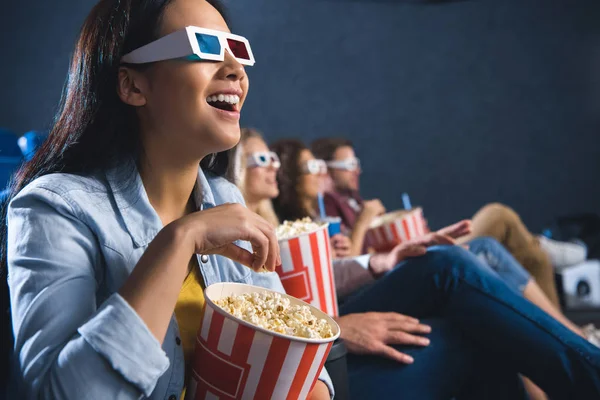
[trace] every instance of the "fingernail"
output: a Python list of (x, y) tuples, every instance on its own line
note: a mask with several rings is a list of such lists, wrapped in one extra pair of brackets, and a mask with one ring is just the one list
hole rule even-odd
[(412, 357), (408, 356), (406, 356), (405, 359), (406, 363), (412, 364), (414, 361), (414, 359)]
[(420, 340), (420, 342), (421, 344), (426, 346), (430, 344), (430, 340), (426, 338), (424, 338)]

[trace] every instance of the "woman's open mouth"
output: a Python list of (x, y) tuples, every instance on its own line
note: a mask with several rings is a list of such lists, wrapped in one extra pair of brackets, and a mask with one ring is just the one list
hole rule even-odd
[(223, 111), (234, 112), (239, 112), (238, 105), (240, 101), (240, 96), (233, 94), (213, 94), (215, 95), (208, 96), (206, 100), (209, 105), (213, 107)]

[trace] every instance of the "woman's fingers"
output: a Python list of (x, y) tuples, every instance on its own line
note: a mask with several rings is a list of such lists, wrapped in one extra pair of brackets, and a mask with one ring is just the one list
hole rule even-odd
[(253, 268), (252, 266), (254, 261), (254, 255), (250, 252), (232, 243), (214, 250), (214, 254), (218, 254), (228, 258), (243, 265)]
[(279, 246), (274, 227), (262, 218), (257, 215), (254, 215), (257, 229), (263, 236), (266, 240), (266, 247), (264, 242), (262, 242), (265, 247), (266, 252), (266, 258), (262, 264), (252, 269), (259, 270), (263, 267), (270, 271), (274, 271), (277, 266), (281, 264)]
[(248, 241), (251, 243), (253, 251), (253, 261), (251, 265), (251, 268), (256, 271), (261, 270), (266, 263), (269, 255), (269, 241), (262, 231), (255, 227), (250, 229), (250, 236)]
[(280, 253), (279, 244), (275, 233), (275, 229), (268, 223), (265, 224), (267, 225), (263, 224), (263, 232), (266, 236), (269, 242), (269, 252), (267, 260), (265, 267), (270, 271), (274, 271), (277, 266), (281, 265)]
[[(202, 219), (204, 228), (200, 231), (201, 235), (195, 239), (196, 253), (209, 254), (220, 254), (239, 262), (257, 271), (264, 271), (265, 267), (268, 271), (274, 271), (276, 267), (281, 264), (278, 243), (274, 227), (261, 217), (239, 204), (226, 204), (203, 211), (196, 212), (192, 218)], [(252, 252), (248, 252), (233, 243), (238, 240), (248, 241), (252, 246)]]

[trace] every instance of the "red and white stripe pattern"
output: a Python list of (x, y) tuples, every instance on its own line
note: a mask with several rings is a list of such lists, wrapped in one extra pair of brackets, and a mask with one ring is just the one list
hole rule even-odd
[(293, 238), (279, 241), (282, 265), (276, 269), (287, 294), (304, 301), (320, 309), (331, 316), (338, 316), (338, 308), (332, 264), (332, 257), (327, 226), (325, 225), (316, 231)]
[(396, 245), (408, 240), (425, 235), (427, 232), (422, 210), (421, 208), (417, 208), (397, 218), (367, 231), (374, 246), (376, 251), (388, 251)]
[(202, 323), (197, 338), (194, 362), (186, 391), (186, 400), (199, 400), (218, 399), (222, 400), (243, 399), (306, 399), (317, 380), (334, 341), (320, 344), (302, 342), (275, 335), (271, 335), (239, 323), (230, 316), (226, 316), (213, 309), (208, 301), (204, 307)]

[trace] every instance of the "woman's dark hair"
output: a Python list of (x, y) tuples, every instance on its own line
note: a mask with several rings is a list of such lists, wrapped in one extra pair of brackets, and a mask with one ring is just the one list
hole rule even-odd
[(279, 189), (279, 196), (273, 200), (273, 207), (280, 221), (291, 221), (310, 216), (310, 211), (305, 208), (302, 201), (302, 197), (299, 191), (299, 183), (302, 173), (299, 163), (300, 156), (303, 150), (308, 150), (307, 146), (299, 140), (293, 139), (286, 139), (275, 142), (270, 146), (273, 151), (278, 154), (281, 162), (281, 166), (277, 174), (277, 178)]
[[(158, 38), (162, 16), (166, 8), (173, 0), (100, 0), (90, 13), (82, 26), (74, 51), (58, 111), (48, 138), (30, 161), (26, 162), (16, 174), (10, 185), (10, 194), (2, 206), (0, 226), (0, 282), (2, 321), (1, 336), (2, 360), (8, 360), (11, 351), (12, 335), (10, 323), (4, 323), (11, 312), (6, 276), (7, 236), (6, 221), (7, 205), (14, 196), (29, 183), (43, 175), (59, 172), (78, 174), (89, 174), (116, 165), (129, 158), (137, 159), (141, 151), (139, 139), (138, 124), (134, 107), (123, 103), (117, 95), (117, 79), (121, 56)], [(223, 176), (228, 165), (228, 152), (207, 156), (201, 163), (202, 169)], [(213, 6), (225, 17), (223, 7), (215, 0), (206, 0)], [(131, 68), (147, 68), (147, 65), (139, 65)], [(4, 380), (7, 374), (0, 374)]]

